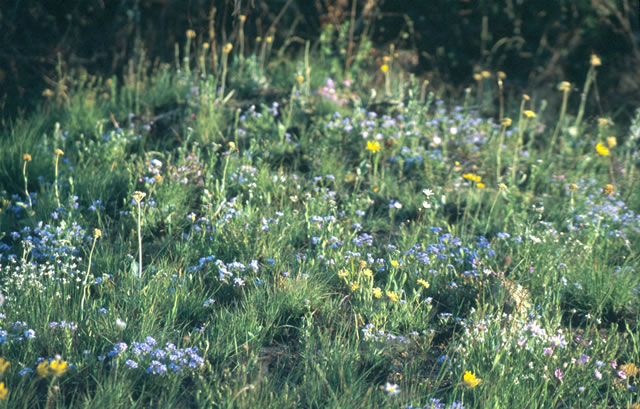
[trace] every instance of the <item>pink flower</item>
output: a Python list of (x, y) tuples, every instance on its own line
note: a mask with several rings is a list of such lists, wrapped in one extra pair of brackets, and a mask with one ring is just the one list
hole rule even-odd
[(563, 375), (562, 371), (558, 368), (556, 368), (554, 372), (554, 376), (559, 380), (562, 381), (563, 377)]

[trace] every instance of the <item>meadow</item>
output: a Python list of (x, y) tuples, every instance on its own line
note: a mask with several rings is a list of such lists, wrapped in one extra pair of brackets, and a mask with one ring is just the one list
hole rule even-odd
[(0, 408), (577, 408), (639, 408), (640, 348), (639, 307), (640, 191), (636, 182), (639, 163), (640, 113), (624, 128), (608, 117), (588, 114), (598, 73), (607, 69), (607, 62), (592, 54), (584, 84), (560, 83), (548, 102), (531, 91), (505, 92), (509, 74), (489, 68), (476, 72), (463, 96), (442, 97), (437, 86), (405, 72), (392, 47), (373, 58), (366, 38), (344, 54), (348, 24), (301, 46), (296, 58), (276, 47), (272, 37), (241, 40), (214, 48), (201, 32), (187, 31), (171, 64), (152, 62), (140, 46), (124, 77), (101, 78), (61, 67), (38, 110), (3, 124), (0, 151)]

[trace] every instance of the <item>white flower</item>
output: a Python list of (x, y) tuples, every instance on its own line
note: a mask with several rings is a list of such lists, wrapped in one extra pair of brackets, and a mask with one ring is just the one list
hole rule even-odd
[(423, 189), (423, 193), (426, 197), (428, 199), (435, 193), (430, 189)]
[(424, 209), (429, 209), (431, 208), (431, 204), (427, 201), (423, 201), (422, 205)]
[(116, 327), (120, 330), (124, 330), (127, 326), (126, 322), (125, 322), (119, 318), (117, 319), (116, 320)]
[(391, 396), (396, 395), (401, 392), (400, 391), (399, 386), (396, 384), (392, 384), (388, 382), (386, 382), (384, 390)]

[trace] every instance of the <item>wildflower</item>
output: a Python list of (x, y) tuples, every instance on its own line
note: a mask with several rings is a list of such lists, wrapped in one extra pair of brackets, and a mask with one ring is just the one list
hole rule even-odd
[(484, 189), (486, 187), (484, 183), (478, 183), (477, 186), (480, 189)]
[(227, 43), (223, 48), (223, 53), (227, 54), (232, 50), (233, 46), (231, 43)]
[(389, 68), (387, 64), (383, 64), (380, 68), (380, 69), (383, 73), (387, 73)]
[(23, 161), (28, 162), (32, 161), (32, 158), (30, 154), (26, 153), (23, 156)]
[(242, 24), (243, 23), (246, 21), (246, 15), (240, 15), (239, 18)]
[(357, 291), (360, 287), (358, 283), (352, 283), (350, 287), (351, 291)]
[(64, 155), (64, 153), (61, 149), (57, 148), (55, 151), (56, 155), (60, 156), (63, 155)]
[(512, 122), (511, 118), (507, 117), (506, 117), (502, 120), (501, 124), (502, 126), (507, 127), (511, 126)]
[(115, 323), (117, 328), (120, 330), (124, 330), (127, 326), (126, 322), (125, 322), (119, 318), (117, 318)]
[(473, 76), (474, 80), (479, 81), (483, 80), (482, 79), (482, 75), (479, 73), (474, 73)]
[(49, 369), (52, 373), (55, 376), (59, 376), (65, 373), (68, 369), (68, 363), (65, 361), (61, 359), (57, 359), (55, 360), (50, 362), (49, 365)]
[(499, 79), (505, 79), (507, 77), (506, 73), (505, 73), (502, 71), (498, 71), (498, 73), (497, 74)]
[(388, 291), (387, 290), (386, 295), (391, 302), (397, 302), (399, 299), (399, 295), (393, 291)]
[(379, 287), (376, 287), (372, 289), (374, 298), (379, 299), (383, 296), (382, 291)]
[(612, 195), (614, 191), (614, 187), (612, 184), (608, 184), (604, 186), (603, 192), (608, 195)]
[(563, 374), (561, 370), (562, 369), (556, 368), (554, 372), (554, 376), (559, 380), (562, 381), (563, 377)]
[(367, 278), (372, 278), (373, 276), (372, 270), (367, 268), (362, 271), (362, 274)]
[(466, 387), (470, 388), (474, 388), (479, 385), (482, 381), (481, 379), (477, 377), (474, 373), (470, 371), (466, 371), (463, 376), (463, 382)]
[(530, 100), (530, 98), (528, 94), (523, 94), (523, 100), (528, 101)]
[(560, 91), (567, 92), (570, 90), (571, 84), (570, 82), (566, 81), (562, 81), (558, 87)]
[(42, 92), (42, 96), (49, 98), (54, 96), (54, 92), (50, 89), (46, 89)]
[(401, 392), (400, 391), (399, 386), (396, 384), (392, 384), (388, 382), (385, 384), (384, 391), (386, 392), (391, 396), (396, 395)]
[(482, 177), (478, 175), (476, 175), (472, 173), (467, 173), (462, 175), (463, 178), (469, 180), (479, 183), (482, 179)]
[(0, 382), (0, 400), (7, 400), (8, 390), (5, 385), (4, 382)]
[(569, 185), (569, 189), (570, 191), (574, 191), (578, 189), (578, 185), (574, 183), (573, 183)]
[(601, 65), (601, 61), (600, 57), (595, 54), (592, 54), (591, 57), (590, 62), (593, 67), (599, 66)]
[(399, 262), (395, 260), (391, 260), (390, 262), (391, 266), (397, 268), (399, 266)]
[(598, 154), (602, 155), (603, 156), (608, 156), (610, 152), (608, 148), (601, 143), (598, 143), (595, 148)]
[(490, 72), (485, 70), (480, 73), (483, 79), (484, 78), (490, 78), (491, 74)]
[(303, 80), (304, 82), (304, 77), (302, 75), (298, 75), (296, 78), (296, 82), (297, 80), (298, 84), (302, 84)]
[(374, 153), (378, 152), (381, 148), (381, 146), (379, 142), (377, 141), (367, 141), (367, 145), (366, 150), (368, 150)]
[(422, 279), (418, 279), (417, 282), (418, 284), (422, 286), (426, 289), (428, 289), (430, 286), (430, 284), (426, 281)]
[(609, 124), (609, 119), (607, 118), (602, 117), (598, 118), (598, 123), (600, 127), (603, 127)]
[(7, 360), (1, 357), (0, 358), (0, 375), (4, 374), (4, 373), (9, 366), (10, 366), (10, 362)]
[(192, 29), (188, 29), (186, 33), (187, 38), (192, 39), (196, 37), (196, 32)]
[(594, 372), (594, 377), (599, 380), (603, 379), (602, 378), (602, 373), (597, 369), (595, 369)]
[(146, 195), (146, 193), (140, 191), (136, 191), (132, 196), (135, 202), (139, 203), (143, 200)]
[(47, 362), (46, 361), (42, 361), (38, 365), (37, 364), (36, 371), (40, 377), (45, 378), (50, 374), (49, 370), (49, 366)]
[(348, 275), (349, 274), (347, 270), (341, 269), (343, 270), (339, 270), (337, 274), (339, 278), (346, 279), (346, 278)]
[[(638, 374), (639, 370), (634, 363), (628, 363), (623, 365), (622, 366), (621, 364), (620, 369), (625, 372), (626, 375), (630, 377), (636, 376)], [(0, 374), (1, 372), (1, 366), (0, 368)]]
[(102, 233), (101, 230), (96, 228), (95, 230), (94, 228), (94, 238), (97, 239), (102, 237)]
[(611, 136), (606, 138), (607, 142), (609, 148), (612, 148), (616, 146), (617, 144), (617, 140), (615, 136)]
[(535, 112), (531, 110), (526, 110), (522, 113), (528, 118), (535, 118), (536, 116)]
[(265, 40), (267, 43), (271, 43), (273, 41), (273, 37), (271, 36), (267, 36)]

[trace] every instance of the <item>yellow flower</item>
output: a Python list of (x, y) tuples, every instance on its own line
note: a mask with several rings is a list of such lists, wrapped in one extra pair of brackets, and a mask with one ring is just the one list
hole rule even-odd
[(271, 36), (267, 36), (266, 38), (266, 42), (269, 43), (271, 43), (273, 41), (273, 37)]
[(243, 23), (246, 21), (246, 15), (240, 15), (239, 18), (242, 24)]
[(598, 122), (599, 126), (603, 127), (609, 124), (609, 120), (608, 118), (600, 117), (602, 118), (598, 118)]
[(418, 284), (422, 286), (426, 289), (428, 289), (430, 286), (430, 284), (426, 281), (422, 279), (418, 279), (417, 282)]
[(399, 295), (393, 291), (387, 291), (386, 294), (387, 298), (392, 302), (397, 302), (399, 299)]
[(210, 46), (210, 44), (206, 42), (202, 44), (202, 46), (204, 50), (208, 50)]
[(612, 148), (616, 146), (617, 144), (617, 140), (615, 136), (611, 136), (606, 138), (607, 142), (609, 148)]
[(396, 269), (399, 265), (399, 262), (395, 260), (391, 260), (390, 263), (392, 267), (396, 267)]
[(42, 92), (42, 96), (49, 98), (54, 96), (54, 92), (50, 89), (46, 89)]
[(135, 202), (139, 203), (143, 200), (146, 195), (146, 193), (140, 191), (136, 191), (132, 196)]
[(486, 187), (484, 183), (478, 183), (477, 186), (480, 189), (484, 189)]
[(223, 48), (223, 53), (227, 54), (232, 50), (233, 46), (231, 43), (227, 43)]
[(492, 75), (491, 74), (490, 72), (485, 70), (481, 72), (481, 76), (484, 78), (488, 78)]
[(65, 361), (60, 359), (56, 359), (56, 360), (50, 362), (49, 367), (50, 371), (52, 372), (54, 376), (59, 376), (65, 373), (68, 369), (68, 363)]
[(530, 99), (529, 95), (527, 94), (523, 94), (523, 98), (525, 101), (529, 101)]
[(600, 57), (595, 54), (593, 54), (591, 55), (591, 59), (590, 61), (592, 66), (596, 67), (601, 65), (601, 61)]
[(482, 381), (480, 378), (476, 377), (476, 375), (470, 371), (466, 371), (464, 374), (463, 378), (463, 382), (466, 387), (470, 388), (474, 388), (479, 385)]
[(9, 366), (10, 366), (10, 362), (7, 360), (1, 357), (0, 358), (0, 375), (4, 374), (4, 373)]
[(95, 228), (94, 231), (94, 238), (96, 238), (97, 239), (102, 237), (102, 231), (99, 229)]
[(36, 372), (43, 378), (46, 378), (50, 374), (49, 370), (49, 366), (47, 362), (43, 361), (38, 364), (36, 368)]
[(391, 61), (391, 57), (389, 56), (384, 56), (383, 59), (384, 62), (386, 63)]
[(614, 191), (614, 187), (612, 184), (608, 184), (604, 186), (603, 192), (608, 195), (612, 195)]
[(570, 184), (569, 187), (570, 191), (574, 191), (578, 189), (578, 185), (574, 183)]
[(507, 77), (506, 73), (505, 73), (502, 71), (498, 71), (498, 73), (497, 74), (499, 79), (505, 79)]
[(536, 116), (535, 112), (531, 110), (526, 110), (522, 113), (528, 118), (535, 118)]
[(564, 81), (560, 83), (559, 88), (560, 91), (567, 92), (569, 91), (571, 87), (571, 83), (567, 81)]
[(304, 80), (304, 77), (302, 75), (298, 75), (296, 78), (296, 81), (299, 83), (297, 84), (302, 84)]
[(339, 278), (346, 279), (346, 278), (349, 274), (347, 270), (341, 269), (343, 270), (339, 270), (337, 274)]
[(4, 382), (0, 382), (0, 400), (7, 400), (8, 390), (5, 385)]
[(378, 299), (382, 297), (382, 290), (380, 288), (376, 287), (372, 289), (374, 298)]
[(360, 287), (358, 283), (352, 283), (350, 287), (351, 291), (357, 291)]
[(512, 122), (511, 118), (507, 117), (502, 120), (501, 125), (505, 126), (503, 127), (507, 127), (511, 126)]
[(372, 152), (373, 153), (377, 153), (381, 148), (381, 144), (377, 141), (367, 141), (367, 145), (366, 150), (368, 150)]
[(482, 74), (478, 73), (474, 73), (473, 76), (474, 80), (479, 81), (483, 80), (482, 79)]
[(470, 180), (479, 183), (482, 179), (482, 177), (478, 175), (476, 175), (472, 173), (467, 173), (462, 175), (464, 179)]
[(630, 363), (625, 364), (620, 366), (620, 370), (624, 371), (625, 373), (628, 377), (632, 377), (637, 375), (639, 371), (635, 364), (630, 362)]
[(27, 162), (33, 161), (32, 160), (32, 158), (30, 154), (26, 153), (23, 156), (23, 160)]
[(61, 149), (57, 148), (55, 151), (56, 155), (60, 156), (63, 155), (64, 155), (64, 153)]
[(362, 271), (362, 274), (367, 278), (372, 278), (373, 276), (372, 270), (367, 268)]
[(163, 179), (161, 175), (157, 174), (154, 177), (154, 178), (156, 181), (157, 182), (161, 182)]
[(192, 39), (196, 37), (196, 32), (192, 29), (188, 29), (186, 33), (187, 38)]
[(598, 154), (602, 155), (603, 156), (608, 156), (610, 152), (608, 148), (601, 143), (598, 143), (595, 148)]
[(383, 73), (387, 73), (389, 68), (387, 64), (383, 64), (380, 68), (380, 69)]

